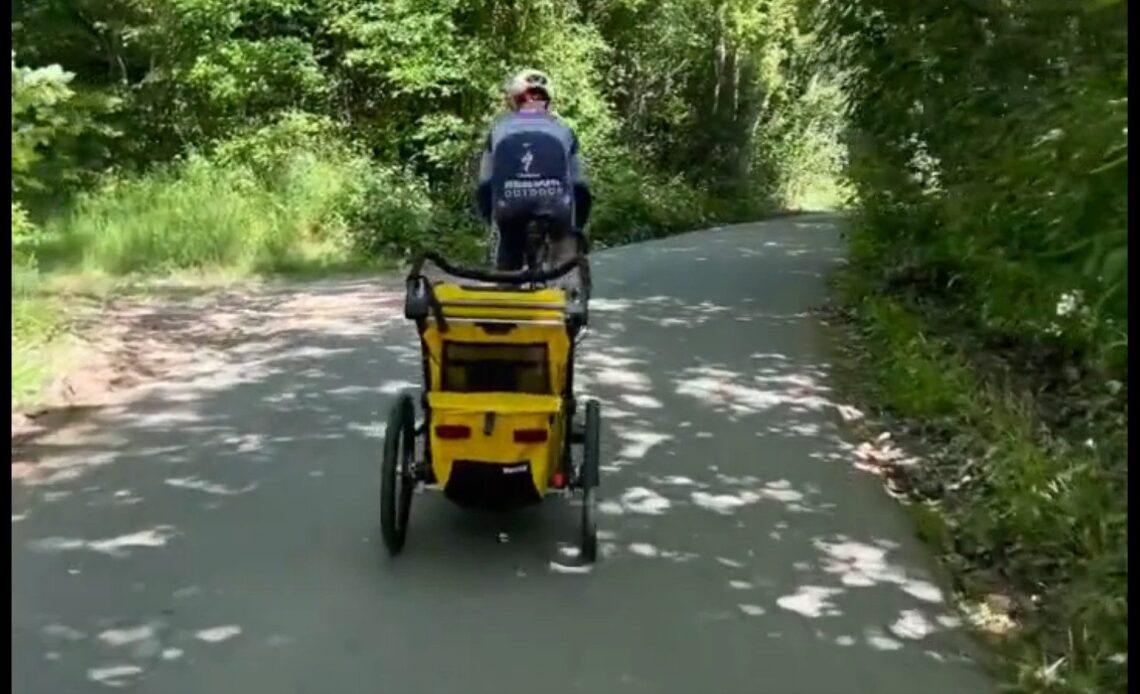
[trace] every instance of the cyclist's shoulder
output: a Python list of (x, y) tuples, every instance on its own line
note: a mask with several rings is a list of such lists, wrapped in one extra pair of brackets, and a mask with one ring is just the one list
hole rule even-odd
[(573, 132), (572, 128), (565, 120), (555, 113), (551, 112), (508, 112), (498, 115), (492, 122), (492, 130), (500, 129), (523, 130), (561, 130)]
[(577, 154), (579, 145), (577, 135), (569, 124), (553, 113), (520, 113), (511, 112), (498, 116), (493, 122), (487, 136), (486, 145), (488, 151), (496, 151), (504, 141), (540, 136), (555, 139), (572, 155)]

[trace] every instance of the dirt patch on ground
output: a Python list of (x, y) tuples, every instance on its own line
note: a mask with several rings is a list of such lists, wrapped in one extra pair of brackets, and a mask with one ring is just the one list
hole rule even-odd
[(98, 306), (85, 307), (75, 319), (74, 330), (78, 346), (74, 367), (50, 384), (35, 406), (12, 412), (12, 478), (23, 479), (34, 475), (38, 463), (35, 443), (79, 433), (92, 413), (125, 405), (146, 393), (150, 387), (172, 379), (208, 373), (241, 358), (240, 354), (257, 352), (259, 344), (271, 349), (273, 337), (285, 331), (306, 330), (349, 334), (401, 315), (403, 296), (398, 278), (374, 278), (363, 280), (334, 280), (295, 285), (249, 285), (189, 298), (113, 298)]

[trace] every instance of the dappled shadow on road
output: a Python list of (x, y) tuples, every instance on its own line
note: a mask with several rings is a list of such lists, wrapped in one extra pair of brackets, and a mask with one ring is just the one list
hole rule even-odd
[[(355, 494), (371, 514), (354, 519), (352, 550), (374, 557), (375, 487), (385, 375), (407, 371), (379, 349), (382, 333), (399, 322), (400, 295), (383, 291), (373, 282), (348, 282), (213, 301), (205, 310), (136, 306), (115, 313), (123, 366), (144, 381), (149, 368), (163, 375), (134, 398), (94, 408), (62, 430), (41, 432), (18, 449), (30, 472), (13, 483), (14, 659), (31, 691), (75, 691), (78, 680), (122, 685), (227, 639), (212, 638), (212, 629), (242, 630), (241, 612), (217, 607), (219, 593), (249, 589), (242, 577), (264, 575), (308, 551), (322, 514), (336, 514), (336, 507), (305, 517), (297, 514), (315, 497), (328, 506)], [(98, 639), (102, 632), (145, 628), (159, 635), (162, 649), (147, 639)], [(355, 474), (365, 482), (331, 495), (323, 487), (332, 479)], [(286, 536), (279, 532), (290, 518), (298, 522)], [(279, 642), (281, 633), (264, 637)]]
[[(538, 656), (544, 634), (597, 634), (581, 624), (605, 625), (608, 635), (566, 643), (573, 657), (543, 667), (583, 691), (687, 691), (707, 668), (719, 669), (725, 692), (752, 690), (758, 671), (774, 683), (771, 691), (836, 691), (836, 672), (853, 672), (850, 691), (911, 691), (930, 669), (960, 667), (956, 620), (912, 542), (899, 536), (905, 522), (855, 464), (836, 422), (816, 320), (807, 312), (818, 291), (804, 276), (824, 270), (837, 249), (818, 244), (769, 243), (735, 231), (708, 237), (699, 250), (716, 259), (756, 251), (756, 263), (717, 263), (718, 271), (700, 276), (685, 238), (639, 250), (691, 276), (665, 286), (625, 262), (628, 248), (597, 259), (600, 288), (578, 362), (581, 391), (603, 402), (602, 561), (589, 576), (566, 576), (550, 569), (572, 547), (577, 515), (563, 498), (506, 516), (462, 511), (431, 492), (415, 495), (407, 550), (394, 562), (383, 557), (378, 530), (379, 453), (390, 396), (418, 382), (419, 358), (414, 331), (399, 318), (389, 295), (365, 285), (340, 285), (297, 305), (293, 296), (248, 311), (241, 341), (186, 341), (198, 356), (143, 398), (101, 411), (84, 432), (37, 443), (45, 473), (13, 486), (13, 674), (35, 691), (74, 691), (79, 681), (146, 686), (149, 691), (236, 691), (253, 676), (266, 691), (315, 691), (336, 668), (375, 674), (423, 660), (425, 644), (490, 653), (486, 630), (508, 638), (523, 660)], [(452, 691), (464, 680), (492, 681), (496, 674), (455, 666), (425, 679), (424, 691)], [(580, 660), (612, 660), (619, 643), (620, 668), (633, 679), (619, 683), (574, 666)], [(635, 647), (648, 631), (688, 654), (661, 662), (659, 650)]]
[[(13, 414), (12, 459), (21, 466), (13, 472), (14, 478), (44, 472), (34, 466), (47, 452), (39, 444), (59, 431), (82, 432), (97, 426), (101, 418), (90, 415), (104, 413), (113, 420), (124, 404), (155, 383), (189, 383), (190, 392), (181, 398), (196, 398), (203, 376), (219, 368), (222, 385), (231, 383), (227, 372), (264, 354), (273, 354), (289, 343), (290, 334), (331, 327), (338, 335), (368, 329), (370, 324), (353, 321), (371, 315), (390, 315), (399, 303), (398, 284), (360, 281), (316, 282), (294, 287), (274, 286), (230, 290), (211, 295), (192, 294), (175, 304), (164, 293), (144, 298), (119, 296), (98, 310), (90, 307), (74, 316), (72, 328), (80, 338), (77, 367), (50, 386), (37, 412)], [(181, 396), (173, 392), (164, 399), (175, 401)]]
[[(841, 438), (837, 411), (826, 383), (827, 365), (789, 352), (738, 350), (742, 340), (766, 344), (765, 334), (784, 319), (750, 311), (746, 301), (683, 305), (634, 299), (595, 310), (616, 322), (635, 306), (644, 344), (659, 345), (682, 338), (665, 333), (723, 328), (732, 317), (747, 317), (758, 323), (753, 330), (735, 329), (733, 355), (710, 336), (698, 354), (623, 349), (620, 331), (598, 330), (582, 363), (584, 388), (599, 397), (612, 435), (607, 458), (606, 496), (601, 509), (609, 518), (603, 552), (610, 562), (654, 562), (658, 569), (708, 576), (711, 566), (720, 568), (722, 593), (700, 595), (700, 613), (713, 620), (752, 618), (769, 629), (756, 636), (775, 639), (810, 637), (824, 645), (885, 653), (913, 650), (938, 663), (960, 657), (958, 642), (940, 637), (959, 623), (941, 590), (919, 562), (895, 540), (899, 527), (886, 499), (868, 500), (878, 490), (855, 469), (855, 448)], [(683, 324), (667, 320), (688, 313)], [(876, 503), (885, 507), (868, 516)]]

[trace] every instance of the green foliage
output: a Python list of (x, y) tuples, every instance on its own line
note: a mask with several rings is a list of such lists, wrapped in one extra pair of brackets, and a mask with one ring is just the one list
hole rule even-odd
[(83, 250), (85, 265), (114, 273), (141, 272), (158, 273), (176, 268), (246, 262), (263, 250), (271, 252), (282, 247), (273, 240), (296, 229), (269, 228), (276, 221), (271, 199), (247, 170), (221, 168), (198, 156), (190, 156), (185, 162), (167, 167), (144, 178), (107, 179), (99, 189), (82, 195), (71, 214), (57, 221), (59, 234)]
[(34, 257), (33, 250), (38, 230), (35, 224), (30, 221), (27, 211), (17, 202), (13, 201), (11, 205), (11, 247), (14, 263), (23, 264), (34, 264)]
[(367, 256), (403, 257), (432, 248), (437, 240), (431, 236), (435, 232), (432, 203), (427, 184), (410, 172), (392, 168), (372, 166), (362, 161), (356, 161), (357, 175), (352, 178), (352, 185), (346, 189), (347, 195), (342, 204), (347, 223), (352, 232), (352, 241), (356, 249)]
[[(818, 31), (842, 76), (848, 111), (848, 172), (857, 200), (850, 241), (851, 259), (869, 300), (857, 304), (879, 358), (874, 367), (885, 403), (904, 414), (948, 426), (978, 446), (964, 454), (984, 462), (951, 479), (958, 489), (945, 499), (956, 544), (971, 571), (1002, 573), (1018, 592), (1038, 596), (1039, 608), (1013, 649), (1017, 688), (1028, 691), (1103, 692), (1126, 690), (1127, 612), (1126, 394), (1088, 396), (1127, 377), (1127, 5), (1118, 1), (1075, 3), (952, 3), (944, 5), (860, 0), (820, 3)], [(964, 369), (963, 344), (992, 358), (1003, 350), (1025, 386), (1016, 390), (999, 378), (975, 379)], [(1041, 412), (1074, 408), (1092, 423), (1067, 430), (1043, 421)], [(942, 338), (931, 337), (932, 325), (941, 326)]]
[(485, 0), (173, 0), (22, 0), (13, 5), (12, 45), (27, 68), (13, 66), (13, 183), (19, 196), (13, 249), (36, 255), (46, 273), (77, 264), (119, 275), (222, 265), (245, 271), (310, 268), (396, 257), (434, 247), (469, 260), (482, 259), (486, 230), (474, 215), (471, 191), (487, 126), (504, 104), (500, 87), (512, 71), (530, 66), (551, 73), (556, 87), (554, 110), (576, 129), (596, 192), (591, 235), (604, 246), (719, 222), (743, 220), (773, 209), (796, 180), (811, 180), (828, 159), (816, 150), (834, 146), (834, 138), (800, 136), (817, 130), (811, 108), (800, 105), (810, 73), (802, 56), (812, 43), (796, 24), (800, 0), (668, 0), (657, 5), (636, 0), (498, 2)]
[(35, 70), (17, 66), (14, 52), (12, 58), (12, 93), (11, 102), (12, 148), (12, 186), (18, 188), (28, 184), (30, 171), (42, 157), (44, 148), (69, 124), (62, 112), (63, 105), (75, 94), (68, 85), (74, 75), (64, 71), (57, 65)]
[(288, 164), (291, 156), (299, 150), (342, 156), (347, 153), (335, 125), (331, 119), (306, 112), (290, 110), (285, 112), (268, 124), (246, 128), (230, 139), (219, 142), (213, 147), (211, 158), (223, 166), (245, 166), (265, 180), (270, 180), (281, 174), (282, 168)]
[[(409, 172), (379, 164), (339, 142), (328, 120), (292, 112), (276, 122), (221, 143), (209, 154), (193, 154), (142, 176), (106, 177), (101, 186), (80, 195), (68, 215), (52, 218), (46, 229), (55, 262), (69, 253), (80, 255), (86, 267), (114, 274), (157, 273), (183, 268), (232, 267), (259, 270), (299, 267), (301, 255), (317, 246), (340, 256), (396, 257), (432, 246), (434, 210), (426, 182)], [(19, 210), (13, 209), (14, 224)]]
[(610, 246), (650, 238), (689, 226), (698, 227), (704, 219), (703, 201), (697, 192), (679, 179), (670, 180), (659, 177), (649, 177), (632, 166), (626, 168), (614, 167), (596, 182), (599, 200), (592, 218), (592, 238), (601, 246)]
[[(806, 44), (796, 28), (797, 0), (707, 2), (674, 0), (659, 5), (613, 0), (588, 4), (558, 0), (509, 5), (481, 0), (368, 0), (352, 3), (281, 0), (182, 0), (166, 3), (88, 0), (80, 12), (63, 0), (27, 0), (14, 7), (13, 43), (33, 64), (60, 64), (75, 73), (84, 90), (122, 100), (113, 123), (126, 134), (115, 146), (117, 170), (159, 165), (192, 149), (209, 149), (300, 112), (336, 126), (337, 135), (391, 166), (427, 180), (438, 220), (468, 210), (473, 165), (488, 121), (500, 104), (499, 87), (510, 71), (528, 64), (553, 74), (558, 88), (555, 110), (576, 128), (592, 171), (622, 181), (631, 169), (647, 177), (636, 185), (618, 189), (619, 196), (637, 190), (676, 192), (681, 183), (688, 187), (680, 199), (712, 195), (730, 207), (769, 207), (779, 186), (775, 182), (794, 147), (773, 148), (764, 125), (779, 120), (782, 140), (792, 142), (802, 117), (780, 115), (798, 99), (799, 53)], [(685, 215), (665, 209), (632, 221), (702, 219), (709, 210)]]
[(12, 301), (12, 400), (14, 404), (22, 404), (24, 400), (37, 394), (51, 377), (51, 368), (45, 350), (59, 329), (59, 322), (54, 306), (43, 300), (14, 297)]
[(50, 377), (50, 355), (47, 348), (61, 330), (63, 321), (54, 302), (40, 294), (40, 278), (34, 256), (27, 252), (17, 252), (16, 238), (30, 238), (35, 232), (22, 209), (13, 203), (13, 257), (11, 267), (12, 403), (19, 403), (38, 392)]
[(12, 57), (12, 192), (34, 197), (49, 195), (61, 188), (72, 187), (91, 177), (84, 168), (99, 160), (106, 152), (101, 142), (118, 134), (101, 121), (101, 117), (114, 108), (118, 101), (107, 96), (74, 89), (72, 85), (75, 75), (64, 70), (57, 64), (35, 69), (17, 65), (14, 51)]
[[(863, 253), (854, 259), (885, 279), (922, 275), (944, 290), (951, 282), (968, 320), (997, 339), (1049, 342), (1078, 353), (1118, 378), (1125, 374), (1127, 345), (1127, 70), (1126, 4), (1119, 2), (1068, 4), (1019, 3), (983, 9), (972, 3), (957, 3), (947, 9), (872, 0), (824, 5), (824, 27), (845, 72), (851, 119), (851, 172), (860, 205), (856, 233)], [(1068, 319), (1065, 297), (1079, 296), (1082, 321)]]
[(964, 399), (975, 387), (964, 365), (955, 360), (949, 359), (931, 344), (922, 332), (919, 320), (897, 303), (875, 297), (867, 297), (861, 308), (867, 322), (869, 338), (877, 344), (889, 345), (891, 350), (890, 360), (884, 359), (882, 374), (883, 398), (905, 416), (934, 419), (958, 414), (967, 404)]
[(841, 143), (844, 105), (842, 92), (834, 81), (814, 78), (809, 80), (802, 94), (790, 101), (760, 128), (758, 136), (766, 143), (757, 156), (757, 169), (767, 176), (766, 180), (757, 180), (756, 186), (761, 187), (783, 207), (820, 210), (843, 207), (851, 193), (841, 174), (846, 165), (846, 153)]

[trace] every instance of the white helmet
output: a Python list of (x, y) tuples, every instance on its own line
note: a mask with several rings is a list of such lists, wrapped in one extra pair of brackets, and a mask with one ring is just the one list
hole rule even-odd
[(517, 103), (527, 93), (537, 92), (542, 95), (545, 101), (549, 102), (553, 100), (553, 87), (549, 78), (545, 73), (537, 70), (528, 69), (520, 72), (509, 79), (506, 85), (506, 92), (508, 97), (513, 103)]

